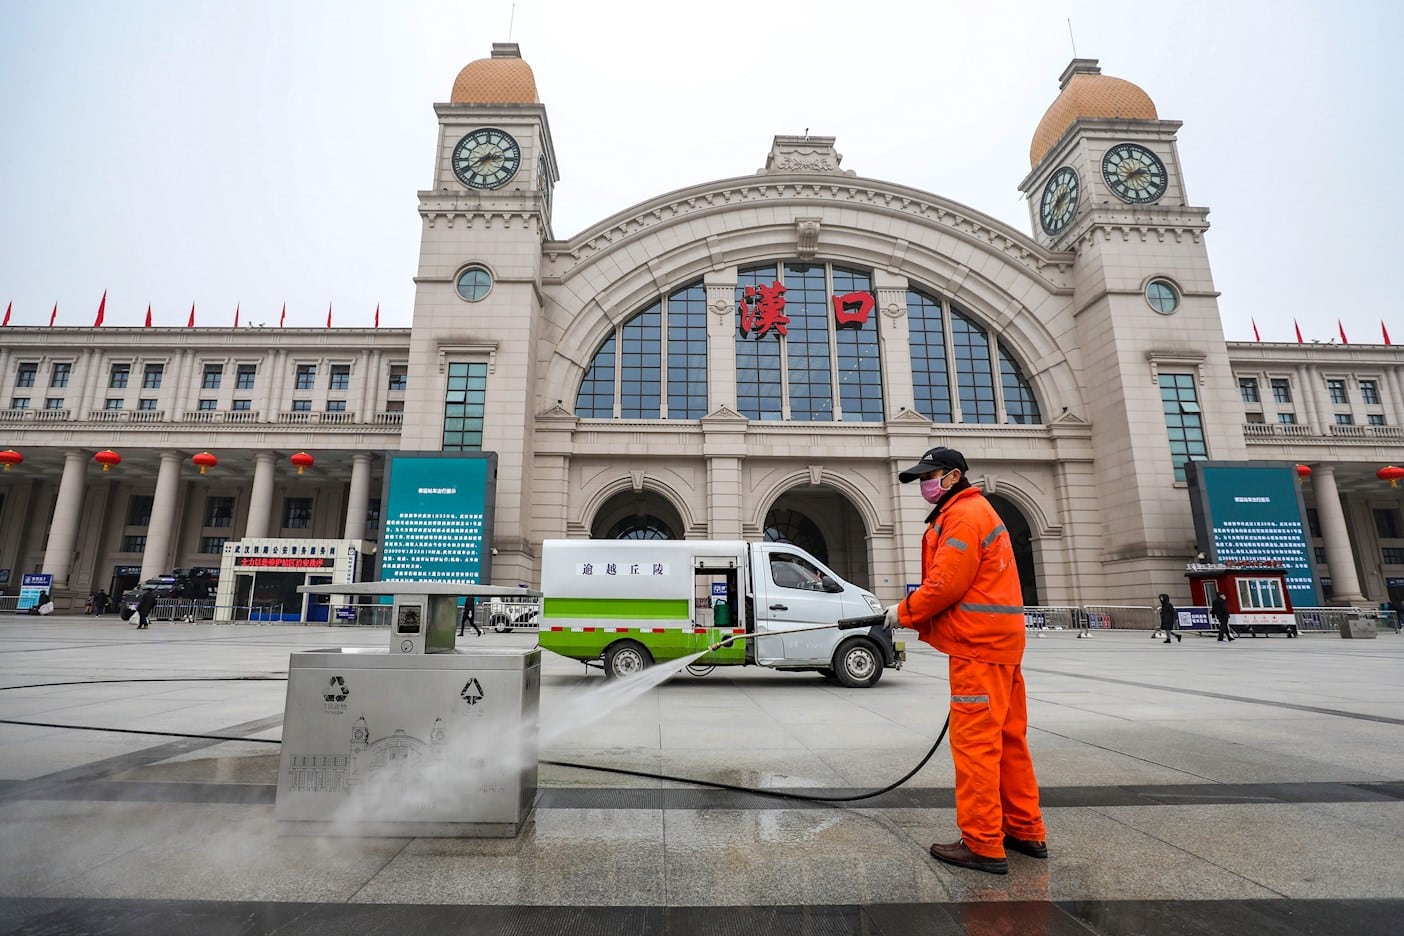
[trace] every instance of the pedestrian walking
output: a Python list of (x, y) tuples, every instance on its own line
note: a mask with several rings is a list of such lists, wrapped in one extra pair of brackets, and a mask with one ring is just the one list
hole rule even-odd
[(1048, 856), (1038, 789), (1027, 741), (1027, 708), (1021, 664), (1026, 642), (1022, 592), (1009, 534), (986, 497), (969, 483), (967, 461), (959, 451), (939, 446), (926, 452), (918, 463), (898, 474), (903, 484), (919, 479), (921, 497), (932, 505), (922, 543), (922, 581), (918, 588), (884, 612), (884, 627), (912, 627), (920, 638), (948, 656), (950, 748), (955, 768), (956, 820), (962, 837), (952, 843), (930, 845), (930, 855), (944, 863), (995, 874), (1008, 874), (1007, 848), (1040, 859)]
[(1229, 625), (1230, 616), (1225, 596), (1221, 593), (1216, 593), (1211, 603), (1210, 614), (1218, 624), (1218, 641), (1223, 642), (1226, 638), (1230, 641), (1236, 639)]
[(100, 617), (104, 615), (108, 609), (110, 604), (110, 598), (102, 588), (94, 596), (94, 613), (96, 617)]
[(482, 636), (482, 631), (476, 621), (476, 615), (475, 611), (477, 603), (477, 598), (470, 597), (465, 599), (458, 632), (458, 636), (464, 636), (465, 626), (471, 626), (475, 632), (475, 636)]
[(1160, 604), (1158, 609), (1160, 626), (1165, 635), (1164, 643), (1168, 644), (1172, 643), (1172, 635), (1176, 641), (1181, 641), (1182, 637), (1178, 632), (1177, 612), (1166, 593), (1161, 593), (1159, 597)]
[(153, 589), (147, 588), (142, 593), (136, 602), (135, 609), (138, 619), (137, 629), (149, 629), (149, 615), (156, 605), (157, 599)]

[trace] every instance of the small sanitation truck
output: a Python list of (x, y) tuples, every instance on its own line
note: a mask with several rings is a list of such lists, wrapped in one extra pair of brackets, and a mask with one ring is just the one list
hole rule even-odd
[(604, 669), (607, 678), (621, 677), (653, 665), (698, 653), (731, 636), (735, 640), (698, 658), (697, 666), (756, 665), (782, 670), (818, 672), (848, 687), (870, 687), (878, 682), (885, 668), (901, 668), (906, 650), (882, 626), (845, 630), (815, 627), (882, 613), (882, 606), (870, 592), (842, 580), (806, 551), (786, 543), (695, 540), (548, 540), (543, 543), (540, 647)]

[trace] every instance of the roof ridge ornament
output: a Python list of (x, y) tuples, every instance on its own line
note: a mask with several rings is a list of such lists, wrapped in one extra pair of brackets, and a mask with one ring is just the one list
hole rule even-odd
[(835, 137), (806, 135), (775, 135), (765, 166), (756, 174), (786, 174), (809, 173), (835, 174), (854, 177), (857, 172), (839, 169), (842, 157), (834, 148)]

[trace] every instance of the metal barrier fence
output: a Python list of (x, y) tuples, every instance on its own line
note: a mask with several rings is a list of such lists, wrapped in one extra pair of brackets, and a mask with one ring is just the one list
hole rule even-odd
[(0, 612), (13, 612), (17, 610), (19, 595), (7, 595), (5, 596), (0, 596)]
[(1337, 632), (1354, 621), (1374, 621), (1378, 630), (1398, 630), (1396, 617), (1392, 612), (1350, 607), (1313, 607), (1309, 608), (1297, 608), (1293, 611), (1298, 632)]
[(1089, 605), (1083, 608), (1089, 617), (1089, 626), (1095, 628), (1112, 628), (1116, 629), (1154, 631), (1159, 627), (1159, 619), (1157, 609), (1149, 606)]

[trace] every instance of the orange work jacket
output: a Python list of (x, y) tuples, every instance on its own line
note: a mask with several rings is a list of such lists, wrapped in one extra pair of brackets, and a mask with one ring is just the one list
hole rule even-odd
[(916, 631), (921, 639), (949, 656), (997, 664), (1020, 664), (1026, 642), (1021, 588), (1009, 534), (995, 511), (980, 491), (972, 487), (950, 495), (929, 520), (922, 544), (922, 583), (899, 604), (899, 623)]

